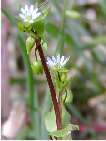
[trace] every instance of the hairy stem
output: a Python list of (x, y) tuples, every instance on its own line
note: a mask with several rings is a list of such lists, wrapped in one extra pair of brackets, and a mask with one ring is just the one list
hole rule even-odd
[(46, 63), (46, 60), (44, 55), (43, 50), (41, 46), (40, 39), (37, 39), (36, 42), (36, 47), (39, 53), (39, 55), (41, 59), (41, 60), (45, 73), (48, 83), (51, 94), (52, 100), (54, 107), (56, 117), (56, 121), (57, 129), (58, 130), (62, 128), (61, 121), (61, 117), (60, 106), (58, 102), (57, 101), (55, 89), (53, 84), (52, 80), (48, 67)]

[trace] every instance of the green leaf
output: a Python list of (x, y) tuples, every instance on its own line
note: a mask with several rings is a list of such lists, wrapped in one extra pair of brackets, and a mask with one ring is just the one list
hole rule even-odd
[(45, 122), (45, 125), (48, 132), (52, 132), (56, 130), (57, 128), (56, 123), (56, 119), (54, 109), (53, 107), (50, 112), (46, 113), (44, 118)]
[(58, 137), (62, 137), (62, 138), (70, 134), (71, 132), (71, 131), (75, 130), (79, 130), (79, 127), (76, 125), (70, 124), (68, 125), (63, 129), (52, 132), (49, 133), (50, 136)]
[(62, 107), (62, 127), (64, 128), (65, 127), (70, 123), (71, 115), (69, 114), (63, 104)]

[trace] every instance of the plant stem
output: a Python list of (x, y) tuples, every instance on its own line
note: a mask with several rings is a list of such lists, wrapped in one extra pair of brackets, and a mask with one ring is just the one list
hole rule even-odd
[(24, 40), (22, 34), (20, 33), (18, 33), (19, 46), (21, 50), (24, 61), (25, 66), (27, 71), (27, 80), (26, 80), (28, 91), (28, 97), (29, 95), (28, 99), (28, 103), (30, 107), (30, 111), (29, 113), (31, 120), (31, 124), (33, 128), (36, 132), (35, 131), (35, 136), (37, 139), (39, 135), (40, 137), (39, 132), (39, 127), (40, 123), (39, 121), (38, 114), (37, 112), (33, 110), (33, 106), (34, 107), (38, 108), (39, 107), (38, 105), (38, 101), (36, 92), (34, 90), (34, 86), (33, 73), (32, 71), (30, 62), (29, 57), (27, 54), (27, 53)]
[(61, 25), (61, 29), (60, 33), (59, 38), (55, 52), (55, 54), (59, 54), (62, 55), (64, 50), (64, 38), (65, 30), (64, 32), (65, 23), (65, 19), (66, 21), (65, 16), (65, 12), (67, 4), (67, 0), (64, 0), (63, 6), (64, 6), (62, 10), (62, 16)]
[(53, 84), (52, 80), (48, 67), (46, 63), (46, 61), (43, 51), (43, 49), (42, 49), (40, 41), (42, 40), (38, 39), (36, 41), (36, 47), (39, 53), (39, 55), (41, 59), (41, 60), (45, 73), (47, 79), (51, 94), (52, 100), (54, 107), (56, 117), (56, 121), (57, 129), (58, 130), (62, 128), (61, 119), (60, 105), (59, 104), (57, 101), (55, 89)]
[(18, 37), (20, 45), (20, 46), (22, 53), (24, 61), (27, 71), (27, 81), (28, 89), (29, 97), (30, 107), (32, 105), (33, 107), (34, 103), (34, 96), (35, 92), (34, 94), (34, 89), (33, 74), (31, 68), (31, 66), (28, 55), (27, 54), (25, 44), (23, 39), (21, 35), (21, 34), (18, 33)]

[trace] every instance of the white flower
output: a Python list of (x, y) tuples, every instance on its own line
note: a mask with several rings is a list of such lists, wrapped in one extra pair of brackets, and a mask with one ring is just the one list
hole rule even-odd
[(21, 103), (17, 103), (19, 104), (14, 105), (12, 110), (11, 111), (9, 116), (7, 120), (4, 124), (2, 128), (2, 135), (8, 138), (15, 138), (20, 129), (25, 123), (25, 114), (26, 116), (25, 109), (25, 105)]
[(47, 57), (47, 63), (49, 66), (50, 67), (55, 67), (60, 68), (64, 67), (69, 60), (70, 57), (64, 58), (66, 57), (62, 56), (60, 58), (60, 54), (58, 55), (56, 56), (58, 57), (51, 56), (53, 57)]
[(26, 4), (24, 8), (21, 8), (20, 12), (21, 11), (19, 15), (21, 19), (25, 22), (31, 23), (35, 23), (33, 22), (42, 14), (39, 12), (38, 11), (37, 5), (35, 8), (34, 5), (29, 6), (27, 5)]

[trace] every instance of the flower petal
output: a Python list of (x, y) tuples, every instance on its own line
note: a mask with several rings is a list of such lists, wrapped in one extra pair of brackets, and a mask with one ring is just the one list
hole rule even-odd
[(57, 56), (57, 63), (59, 64), (61, 60), (60, 55), (59, 53)]
[(34, 9), (34, 6), (32, 4), (30, 7), (30, 11), (29, 9), (30, 13), (33, 13)]
[(20, 8), (22, 9), (20, 10), (22, 14), (25, 14), (26, 12), (24, 8)]
[(63, 66), (69, 61), (70, 57), (67, 58), (63, 61), (62, 66)]
[(32, 15), (32, 19), (34, 19), (38, 18), (41, 14), (40, 12)]
[(23, 14), (19, 14), (20, 18), (22, 18), (24, 21), (25, 17)]
[(25, 5), (25, 11), (28, 12), (28, 5)]
[(62, 64), (65, 58), (63, 55), (61, 58), (61, 61), (60, 61)]

